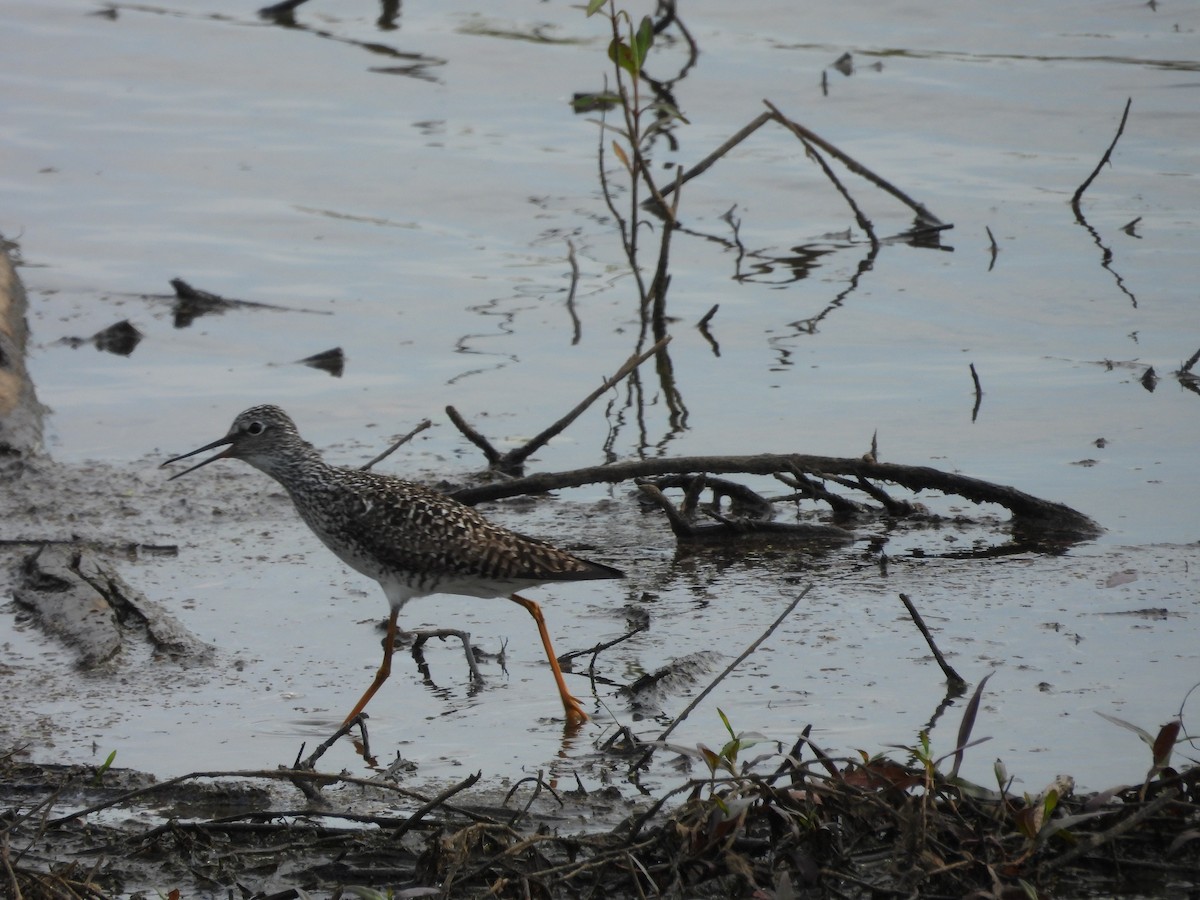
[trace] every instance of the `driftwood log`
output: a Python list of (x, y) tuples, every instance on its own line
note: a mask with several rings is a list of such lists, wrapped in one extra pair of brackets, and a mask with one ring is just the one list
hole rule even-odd
[(880, 502), (882, 512), (896, 516), (918, 509), (914, 505), (893, 501), (868, 479), (898, 485), (910, 491), (934, 490), (978, 503), (994, 503), (1010, 511), (1014, 532), (1023, 537), (1083, 540), (1096, 537), (1104, 530), (1090, 517), (1064, 504), (1044, 500), (1014, 488), (928, 467), (875, 462), (865, 458), (843, 458), (796, 454), (762, 454), (746, 456), (697, 456), (627, 461), (557, 473), (545, 473), (464, 488), (451, 492), (456, 499), (471, 505), (478, 503), (596, 483), (615, 483), (682, 475), (719, 474), (801, 477), (829, 480), (864, 491)]

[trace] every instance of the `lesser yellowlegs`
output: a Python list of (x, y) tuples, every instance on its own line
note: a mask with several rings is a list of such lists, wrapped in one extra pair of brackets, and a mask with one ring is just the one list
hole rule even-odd
[(164, 462), (163, 466), (224, 445), (223, 452), (171, 477), (177, 478), (219, 459), (237, 458), (268, 474), (284, 487), (304, 521), (328, 548), (353, 569), (380, 582), (390, 604), (383, 659), (374, 680), (345, 720), (357, 717), (389, 675), (400, 609), (412, 598), (441, 593), (484, 598), (507, 597), (524, 608), (535, 619), (570, 725), (587, 721), (587, 714), (566, 687), (539, 605), (516, 591), (547, 583), (624, 577), (619, 570), (580, 558), (568, 552), (493, 524), (472, 508), (419, 484), (370, 471), (331, 466), (299, 433), (290, 417), (276, 405), (261, 405), (240, 413), (225, 437)]

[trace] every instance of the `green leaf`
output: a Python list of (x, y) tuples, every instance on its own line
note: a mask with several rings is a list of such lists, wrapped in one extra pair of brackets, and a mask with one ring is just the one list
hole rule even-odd
[(653, 42), (653, 24), (649, 16), (645, 16), (642, 20), (633, 39), (633, 45), (637, 66), (639, 71)]
[(111, 767), (115, 759), (117, 751), (113, 750), (108, 756), (104, 763), (99, 766), (96, 771), (92, 780), (93, 786), (99, 787), (102, 783), (102, 777), (107, 770)]
[(608, 0), (590, 0), (586, 9), (586, 15), (590, 17), (602, 8)]
[(608, 55), (611, 61), (621, 68), (635, 75), (637, 74), (633, 69), (632, 53), (627, 44), (615, 38), (610, 43), (608, 49)]
[(717, 707), (717, 711), (719, 716), (731, 738), (735, 740), (738, 738), (732, 728), (728, 718), (721, 708)]

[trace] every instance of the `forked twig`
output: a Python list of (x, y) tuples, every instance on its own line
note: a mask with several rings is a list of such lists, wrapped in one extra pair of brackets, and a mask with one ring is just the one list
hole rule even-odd
[[(357, 726), (360, 730), (360, 734), (364, 747), (367, 745), (366, 716), (361, 713), (344, 723), (327, 739), (319, 745), (307, 759), (301, 761), (298, 754), (293, 766), (294, 769), (302, 771), (315, 772), (315, 765), (318, 759), (343, 736), (347, 734)], [(300, 753), (304, 752), (302, 747)]]
[(933, 226), (941, 226), (945, 224), (914, 199), (812, 131), (786, 117), (769, 100), (763, 100), (764, 104), (771, 110), (771, 116), (804, 140), (819, 147), (835, 157), (849, 169), (895, 197), (914, 211), (921, 222)]
[(484, 452), (490, 466), (508, 473), (519, 472), (524, 460), (564, 430), (600, 396), (624, 379), (640, 365), (663, 349), (672, 340), (669, 335), (662, 338), (646, 351), (632, 356), (610, 377), (565, 415), (528, 441), (525, 445), (503, 454), (499, 453), (486, 438), (470, 426), (451, 405), (446, 408), (447, 414), (464, 435)]
[(494, 466), (500, 461), (502, 454), (492, 445), (488, 439), (470, 425), (452, 405), (446, 405), (445, 411), (450, 420), (467, 439), (482, 451), (489, 464)]

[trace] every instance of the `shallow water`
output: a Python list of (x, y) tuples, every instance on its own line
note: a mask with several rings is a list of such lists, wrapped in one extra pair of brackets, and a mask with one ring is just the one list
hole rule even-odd
[[(788, 552), (676, 557), (669, 532), (617, 489), (617, 512), (496, 516), (524, 530), (588, 544), (632, 576), (623, 587), (592, 585), (543, 591), (562, 653), (623, 632), (622, 604), (649, 608), (653, 629), (608, 658), (631, 677), (681, 654), (715, 650), (732, 660), (810, 579), (817, 587), (788, 622), (675, 736), (720, 744), (719, 705), (743, 728), (789, 743), (806, 723), (835, 751), (911, 742), (940, 699), (940, 679), (894, 596), (911, 594), (968, 680), (997, 669), (977, 731), (995, 736), (969, 758), (984, 779), (997, 755), (1033, 790), (1061, 770), (1096, 788), (1139, 778), (1150, 759), (1137, 739), (1092, 714), (1103, 710), (1152, 729), (1176, 713), (1197, 676), (1196, 397), (1168, 376), (1200, 346), (1195, 314), (1196, 118), (1198, 11), (1094, 3), (975, 5), (953, 17), (931, 4), (695, 4), (685, 13), (702, 55), (674, 93), (689, 122), (656, 161), (692, 165), (772, 102), (954, 223), (937, 250), (889, 243), (860, 275), (868, 248), (841, 199), (784, 130), (764, 128), (684, 190), (672, 257), (672, 362), (688, 415), (681, 430), (652, 393), (640, 427), (597, 406), (536, 457), (534, 468), (564, 469), (632, 455), (785, 451), (858, 456), (877, 431), (883, 460), (948, 468), (1067, 503), (1097, 518), (1108, 533), (1065, 556), (956, 561), (905, 558), (908, 553), (978, 536), (898, 531), (886, 581), (858, 547), (822, 560)], [(187, 1), (166, 6), (12, 1), (0, 8), (0, 87), (4, 92), (1, 234), (19, 243), (35, 341), (31, 359), (56, 460), (131, 468), (145, 517), (125, 521), (127, 540), (180, 542), (181, 558), (129, 565), (124, 575), (224, 651), (222, 673), (173, 673), (165, 695), (143, 696), (147, 676), (131, 664), (129, 693), (89, 681), (52, 701), (24, 692), (29, 715), (86, 715), (87, 727), (41, 751), (71, 760), (117, 748), (120, 762), (160, 772), (287, 761), (350, 705), (376, 662), (377, 587), (347, 573), (273, 500), (248, 521), (271, 488), (258, 474), (213, 468), (164, 488), (154, 462), (219, 437), (240, 408), (278, 401), (335, 461), (358, 465), (425, 416), (436, 423), (386, 469), (455, 475), (482, 463), (440, 412), (451, 403), (501, 445), (538, 432), (636, 349), (637, 304), (597, 182), (595, 117), (570, 114), (570, 94), (604, 86), (606, 31), (571, 4), (407, 5), (390, 31), (367, 0), (312, 0), (289, 29), (258, 20), (251, 4)], [(436, 777), (463, 765), (510, 775), (556, 758), (558, 707), (520, 611), (443, 599), (413, 606), (409, 626), (462, 623), (491, 651), (507, 636), (510, 677), (469, 698), (458, 648), (431, 651), (439, 690), (421, 689), (405, 664), (373, 707), (376, 750), (396, 746)], [(304, 311), (235, 310), (175, 329), (166, 297), (173, 276), (220, 295)], [(252, 508), (227, 525), (168, 506), (211, 489), (199, 479), (231, 480)], [(129, 358), (58, 344), (128, 318), (146, 337)], [(883, 237), (908, 228), (908, 209), (848, 175), (844, 179)], [(1103, 247), (1075, 221), (1067, 200), (1107, 147), (1130, 96), (1127, 129), (1082, 206)], [(581, 341), (571, 344), (566, 238), (577, 247)], [(13, 659), (61, 661), (35, 631), (12, 631)], [(348, 365), (340, 379), (291, 362), (337, 345)], [(679, 67), (679, 47), (656, 47), (649, 66), (660, 78)], [(726, 213), (736, 204), (740, 240), (762, 265), (738, 264)], [(692, 325), (714, 305), (719, 358)], [(985, 393), (977, 421), (968, 363), (978, 370)], [(848, 50), (857, 64), (850, 78), (827, 67)], [(703, 681), (663, 702), (668, 720)], [(1138, 382), (1148, 364), (1164, 378), (1152, 393)], [(587, 756), (590, 732), (557, 765)], [(1129, 569), (1137, 579), (1106, 589), (1109, 575)], [(800, 280), (786, 259), (816, 259)], [(1167, 617), (1113, 615), (1162, 606)], [(1001, 248), (991, 268), (986, 227)]]

